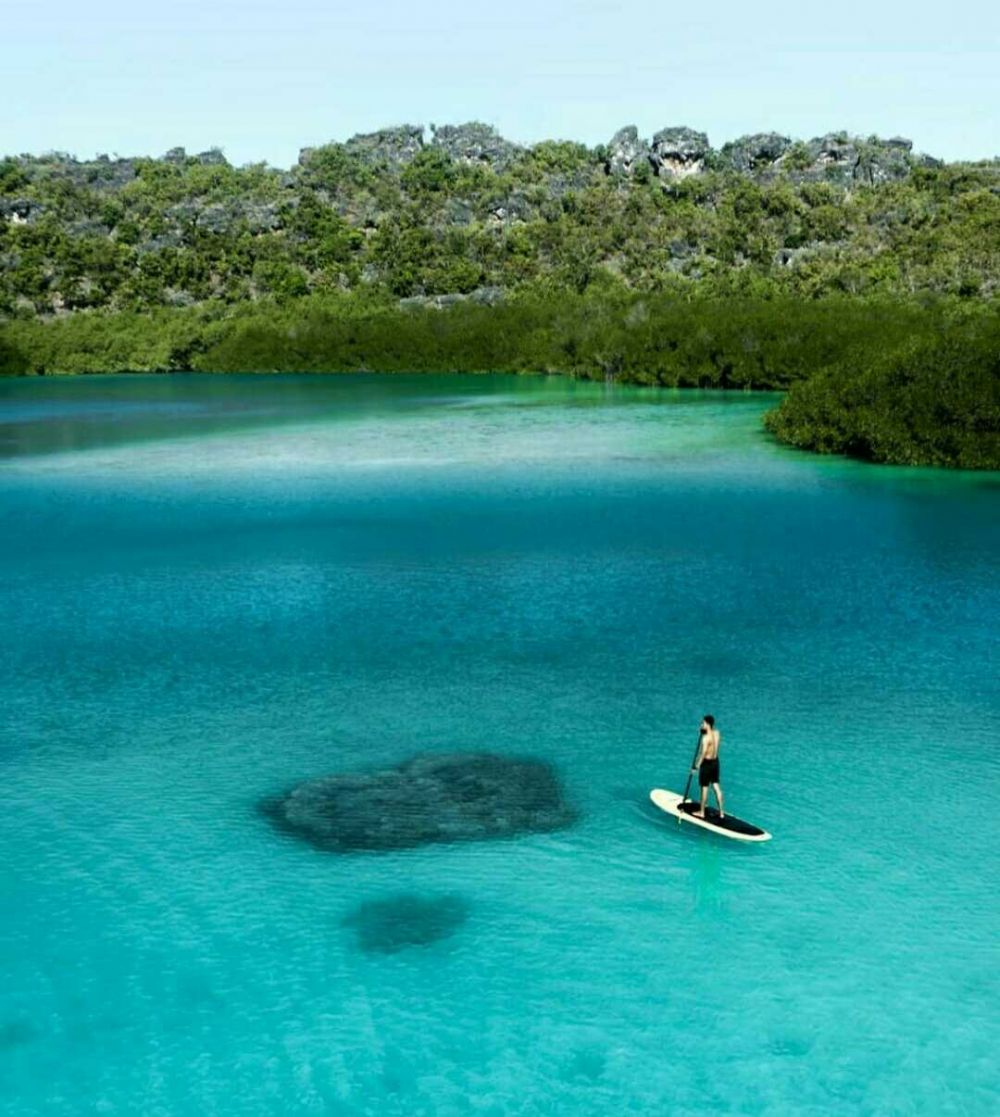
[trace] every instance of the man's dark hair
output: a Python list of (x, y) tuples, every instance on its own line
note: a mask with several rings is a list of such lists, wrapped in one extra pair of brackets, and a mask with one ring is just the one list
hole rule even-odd
[(714, 729), (715, 721), (714, 716), (710, 714), (706, 714), (703, 719), (709, 726), (709, 727)]

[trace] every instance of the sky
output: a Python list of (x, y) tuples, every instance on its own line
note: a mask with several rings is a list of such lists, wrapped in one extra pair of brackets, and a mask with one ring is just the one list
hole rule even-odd
[(0, 119), (0, 154), (61, 150), (88, 159), (97, 153), (157, 155), (178, 144), (193, 152), (219, 145), (232, 163), (293, 164), (300, 149), (395, 123), (438, 124), (482, 120), (521, 144), (549, 138), (600, 144), (626, 123), (648, 136), (663, 126), (685, 124), (706, 132), (715, 147), (741, 134), (773, 130), (801, 139), (840, 129), (863, 135), (908, 136), (919, 150), (950, 160), (1000, 156), (1000, 4), (994, 0), (840, 0), (835, 4), (810, 5), (800, 0), (687, 0), (682, 5), (669, 0), (508, 0), (496, 5), (448, 0), (356, 0), (348, 5), (335, 0), (47, 0), (46, 4), (10, 3), (0, 16), (5, 102)]

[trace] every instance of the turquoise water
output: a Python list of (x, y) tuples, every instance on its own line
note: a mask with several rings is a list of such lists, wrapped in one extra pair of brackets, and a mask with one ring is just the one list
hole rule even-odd
[[(992, 477), (875, 468), (784, 451), (760, 431), (764, 397), (661, 393), (545, 379), (429, 377), (176, 377), (0, 382), (0, 890), (0, 1114), (697, 1114), (988, 1114), (998, 1111), (997, 785), (1000, 484)], [(426, 749), (481, 749), (543, 757), (557, 766), (580, 819), (570, 830), (513, 840), (336, 857), (276, 832), (256, 811), (259, 800), (311, 775), (394, 763)], [(701, 714), (719, 717), (729, 809), (773, 831), (774, 842), (749, 848), (676, 825), (647, 805), (650, 786), (682, 787)], [(356, 928), (359, 905), (378, 907), (404, 892), (403, 917), (442, 897), (447, 925), (435, 942), (404, 932), (391, 953), (373, 949)]]

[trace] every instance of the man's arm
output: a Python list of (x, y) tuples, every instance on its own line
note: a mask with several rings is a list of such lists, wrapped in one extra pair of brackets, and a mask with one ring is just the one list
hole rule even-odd
[(699, 744), (697, 754), (691, 769), (692, 773), (697, 771), (702, 761), (706, 739), (705, 735), (702, 735), (699, 740)]

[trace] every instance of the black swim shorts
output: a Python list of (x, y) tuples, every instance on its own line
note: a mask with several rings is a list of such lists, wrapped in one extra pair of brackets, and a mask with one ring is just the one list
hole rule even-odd
[(720, 767), (718, 758), (703, 760), (699, 767), (699, 786), (706, 787), (711, 784), (720, 782)]

